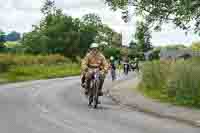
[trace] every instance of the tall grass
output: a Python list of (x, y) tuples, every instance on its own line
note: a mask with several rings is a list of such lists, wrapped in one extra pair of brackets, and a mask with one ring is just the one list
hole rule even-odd
[(54, 64), (70, 62), (70, 60), (66, 58), (65, 57), (58, 54), (50, 55), (46, 55), (44, 56), (40, 55), (34, 56), (36, 55), (26, 55), (28, 54), (24, 55), (10, 54), (0, 54), (0, 63), (4, 64), (15, 65), (26, 65), (43, 64)]
[(77, 63), (73, 63), (72, 61), (65, 57), (60, 55), (48, 55), (44, 56), (40, 55), (35, 56), (33, 55), (26, 55), (6, 54), (0, 54), (0, 83), (20, 81), (37, 79), (50, 78), (58, 77), (71, 76), (80, 74), (80, 65)]
[(179, 60), (175, 62), (173, 61), (157, 61), (149, 62), (145, 63), (142, 67), (142, 81), (140, 90), (141, 90), (147, 95), (154, 98), (172, 102), (172, 103), (180, 105), (185, 105), (189, 106), (200, 107), (200, 58), (193, 58), (187, 61)]
[(58, 65), (40, 65), (24, 66), (20, 66), (12, 67), (7, 73), (5, 77), (9, 80), (7, 81), (21, 81), (28, 80), (39, 79), (52, 78), (59, 77), (72, 76), (80, 74), (80, 66), (77, 64), (62, 64)]
[(13, 48), (17, 46), (18, 45), (20, 45), (20, 42), (16, 41), (15, 42), (9, 41), (7, 41), (7, 43), (6, 41), (4, 45), (9, 48)]

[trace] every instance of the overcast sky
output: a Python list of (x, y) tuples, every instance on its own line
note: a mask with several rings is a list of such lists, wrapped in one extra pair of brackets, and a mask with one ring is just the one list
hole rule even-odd
[[(124, 44), (130, 41), (131, 37), (135, 30), (135, 16), (130, 23), (126, 24), (121, 20), (121, 15), (120, 11), (115, 11), (117, 12), (112, 11), (104, 4), (103, 0), (56, 0), (56, 6), (63, 9), (66, 14), (76, 17), (80, 17), (88, 13), (97, 13), (102, 19), (103, 23), (108, 24), (112, 28), (118, 32), (122, 32), (123, 36), (123, 42)], [(0, 28), (7, 32), (14, 30), (21, 32), (26, 32), (31, 31), (32, 25), (38, 23), (41, 18), (40, 8), (42, 5), (44, 0), (0, 0)], [(186, 36), (184, 31), (177, 29), (172, 25), (165, 25), (162, 32), (153, 32), (152, 44), (158, 46), (158, 45), (175, 44), (186, 44), (186, 45), (190, 44), (194, 41), (199, 41), (200, 37), (191, 33), (190, 35)]]

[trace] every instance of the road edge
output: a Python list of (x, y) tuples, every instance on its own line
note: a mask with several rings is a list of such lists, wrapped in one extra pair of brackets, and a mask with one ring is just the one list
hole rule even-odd
[[(125, 83), (128, 81), (124, 80), (126, 81), (121, 81), (118, 83), (114, 85), (113, 86), (108, 93), (107, 96), (112, 99), (115, 103), (119, 104), (119, 105), (127, 107), (135, 111), (136, 110), (140, 112), (144, 113), (157, 117), (164, 119), (174, 120), (178, 122), (188, 124), (192, 126), (200, 128), (200, 123), (198, 122), (183, 118), (184, 117), (178, 117), (170, 115), (168, 115), (161, 113), (157, 111), (144, 106), (141, 106), (137, 104), (128, 102), (119, 98), (119, 96), (117, 96), (114, 92), (113, 94), (113, 89), (123, 83)], [(127, 88), (120, 88), (123, 89), (129, 89)]]

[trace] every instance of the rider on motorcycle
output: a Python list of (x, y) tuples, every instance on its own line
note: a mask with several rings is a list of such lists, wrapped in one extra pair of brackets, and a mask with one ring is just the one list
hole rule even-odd
[(81, 68), (82, 66), (82, 75), (81, 84), (84, 89), (85, 87), (85, 94), (88, 95), (88, 87), (90, 84), (91, 78), (92, 80), (92, 75), (91, 70), (97, 68), (101, 69), (100, 70), (100, 83), (99, 92), (99, 96), (102, 96), (103, 94), (102, 89), (105, 77), (108, 71), (109, 66), (107, 62), (105, 57), (104, 56), (99, 50), (99, 45), (96, 43), (92, 43), (90, 47), (90, 50), (82, 61)]

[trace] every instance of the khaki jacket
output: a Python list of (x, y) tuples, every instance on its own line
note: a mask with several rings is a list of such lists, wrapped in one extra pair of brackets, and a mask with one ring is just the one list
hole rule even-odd
[(87, 68), (94, 67), (98, 67), (106, 73), (107, 73), (109, 68), (109, 64), (107, 63), (106, 59), (103, 54), (99, 52), (95, 55), (91, 52), (89, 52), (82, 61), (82, 62), (81, 66), (83, 71), (87, 69)]

